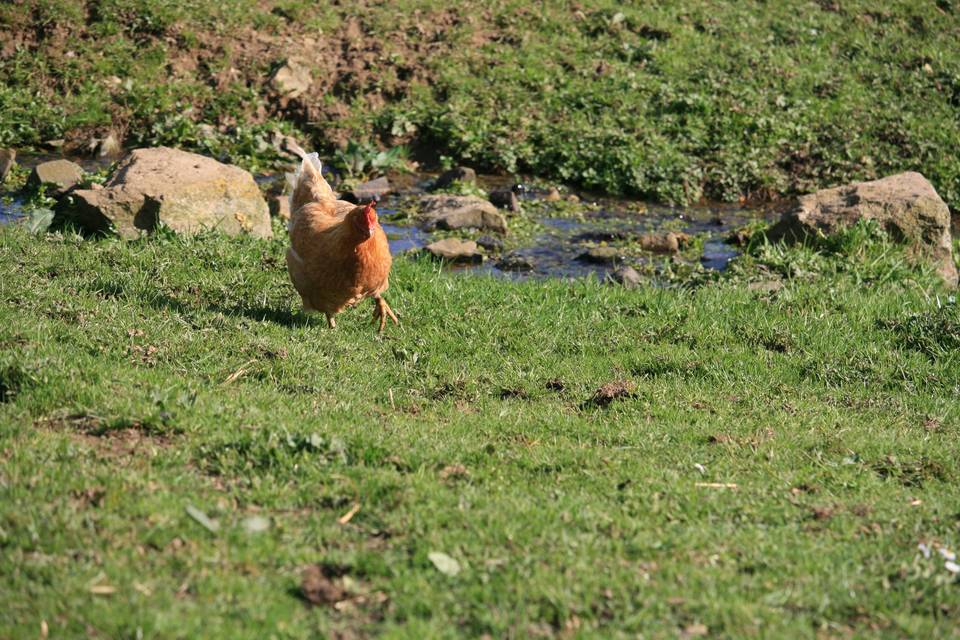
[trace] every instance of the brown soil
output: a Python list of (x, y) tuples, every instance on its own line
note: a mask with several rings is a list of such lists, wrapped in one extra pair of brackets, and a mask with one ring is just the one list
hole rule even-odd
[(154, 456), (159, 450), (173, 446), (173, 439), (167, 434), (156, 433), (154, 429), (138, 421), (133, 421), (122, 427), (107, 427), (99, 417), (86, 414), (71, 414), (61, 417), (51, 417), (38, 420), (34, 424), (39, 427), (69, 433), (71, 437), (95, 450), (99, 457), (112, 459), (127, 458), (138, 455)]

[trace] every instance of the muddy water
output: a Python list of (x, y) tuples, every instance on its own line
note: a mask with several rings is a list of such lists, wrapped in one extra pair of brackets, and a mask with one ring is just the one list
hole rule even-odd
[[(468, 270), (513, 278), (544, 277), (604, 277), (615, 267), (588, 263), (578, 258), (586, 249), (599, 243), (608, 243), (613, 246), (622, 245), (643, 234), (670, 231), (681, 231), (691, 236), (703, 237), (703, 250), (698, 262), (706, 269), (723, 270), (737, 254), (736, 249), (724, 241), (731, 231), (757, 220), (769, 220), (771, 216), (766, 212), (723, 205), (681, 208), (642, 204), (631, 200), (584, 196), (581, 205), (568, 208), (579, 214), (574, 218), (539, 215), (534, 212), (542, 210), (535, 202), (545, 196), (545, 192), (530, 188), (521, 190), (521, 200), (534, 217), (538, 230), (526, 240), (518, 243), (507, 253), (524, 258), (534, 265), (532, 270), (520, 271), (498, 269), (498, 254)], [(393, 253), (398, 254), (421, 248), (436, 239), (414, 225), (387, 222), (404, 205), (409, 208), (411, 199), (423, 192), (431, 175), (405, 175), (396, 181), (402, 193), (387, 196), (378, 207)], [(22, 219), (29, 214), (20, 199), (0, 200), (0, 225)], [(625, 259), (623, 263), (639, 267), (647, 263), (664, 260), (664, 256), (644, 253)], [(480, 177), (480, 184), (487, 188), (509, 186), (513, 181), (504, 177)], [(256, 176), (257, 183), (279, 189), (284, 178), (280, 175)], [(88, 171), (97, 169), (102, 163), (88, 160), (82, 163)], [(46, 158), (37, 157), (21, 160), (21, 165), (30, 166)], [(697, 260), (689, 257), (681, 259), (689, 262)]]

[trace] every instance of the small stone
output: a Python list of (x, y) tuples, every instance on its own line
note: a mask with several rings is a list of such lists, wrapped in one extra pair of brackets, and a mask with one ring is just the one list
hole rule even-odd
[(680, 236), (672, 231), (664, 234), (645, 234), (640, 237), (640, 245), (643, 250), (659, 253), (678, 253), (680, 249)]
[(455, 238), (447, 238), (427, 245), (425, 249), (434, 256), (455, 263), (479, 264), (483, 261), (484, 257), (478, 250), (477, 243), (473, 241), (465, 241)]
[(613, 247), (602, 246), (604, 247), (595, 247), (588, 250), (580, 255), (579, 259), (585, 262), (597, 264), (612, 264), (621, 258), (621, 252)]
[(361, 184), (352, 189), (351, 194), (357, 203), (362, 203), (372, 201), (377, 201), (391, 191), (391, 186), (387, 177), (380, 177), (378, 178)]
[(277, 195), (270, 198), (268, 202), (271, 215), (280, 218), (281, 220), (288, 221), (291, 216), (289, 196)]
[(297, 98), (308, 91), (312, 83), (312, 76), (309, 66), (305, 61), (292, 57), (276, 70), (270, 79), (270, 85), (278, 93), (289, 98)]
[(9, 172), (16, 163), (15, 161), (16, 155), (16, 151), (12, 149), (0, 149), (0, 184), (4, 181)]
[(520, 202), (516, 193), (512, 189), (506, 188), (504, 189), (497, 189), (490, 192), (489, 197), (490, 201), (494, 206), (516, 212), (520, 210)]
[(506, 219), (490, 202), (474, 196), (429, 195), (421, 198), (419, 203), (423, 216), (422, 224), (426, 230), (441, 229), (448, 230), (470, 228), (494, 231), (500, 233), (507, 233)]
[(552, 187), (549, 191), (544, 197), (544, 200), (550, 202), (556, 202), (562, 200), (562, 197), (559, 191), (556, 187)]
[(501, 252), (504, 246), (503, 241), (492, 236), (488, 235), (483, 235), (476, 239), (476, 241), (479, 246), (490, 252)]
[(42, 183), (55, 186), (53, 195), (57, 197), (61, 196), (81, 181), (83, 174), (82, 168), (74, 162), (61, 159), (38, 164), (32, 171), (27, 183), (33, 188), (38, 188)]
[(525, 272), (534, 270), (535, 266), (534, 262), (528, 257), (513, 252), (504, 256), (497, 264), (497, 268), (504, 271), (518, 271)]
[(633, 267), (627, 266), (622, 266), (611, 274), (611, 278), (616, 282), (622, 285), (624, 288), (631, 289), (639, 287), (642, 282), (642, 277)]
[(460, 166), (445, 172), (436, 179), (432, 186), (432, 190), (442, 189), (448, 187), (456, 181), (472, 183), (476, 181), (476, 174), (474, 170), (468, 167)]

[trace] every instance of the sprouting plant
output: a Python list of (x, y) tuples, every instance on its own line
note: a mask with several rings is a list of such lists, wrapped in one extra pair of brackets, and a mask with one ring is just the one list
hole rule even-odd
[(345, 150), (338, 150), (334, 155), (332, 163), (339, 168), (346, 172), (348, 176), (354, 178), (374, 173), (381, 173), (386, 170), (405, 170), (408, 156), (408, 149), (402, 145), (386, 150), (379, 150), (368, 143), (358, 143), (350, 140)]

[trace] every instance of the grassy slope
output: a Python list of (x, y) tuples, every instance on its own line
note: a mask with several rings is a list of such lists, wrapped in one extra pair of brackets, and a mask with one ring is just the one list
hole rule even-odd
[[(940, 310), (930, 276), (905, 272), (882, 246), (847, 258), (768, 250), (756, 258), (774, 272), (794, 273), (779, 293), (753, 292), (737, 280), (693, 288), (624, 290), (583, 281), (512, 283), (440, 273), (430, 262), (397, 261), (390, 298), (405, 324), (377, 340), (368, 323), (368, 309), (346, 313), (335, 331), (301, 320), (282, 266), (282, 242), (218, 238), (84, 241), (70, 236), (33, 237), (17, 227), (0, 229), (0, 422), (0, 637), (33, 637), (45, 619), (52, 637), (106, 636), (309, 637), (332, 632), (422, 637), (572, 633), (672, 637), (684, 630), (733, 637), (811, 637), (815, 635), (944, 636), (957, 632), (958, 591), (939, 562), (918, 558), (919, 540), (960, 547), (957, 507), (960, 497), (960, 311), (955, 303)], [(301, 566), (315, 561), (341, 565), (356, 582), (355, 591), (386, 594), (388, 601), (343, 611), (306, 607), (296, 598)], [(585, 404), (600, 384), (619, 377), (637, 381), (636, 395), (601, 408)], [(437, 549), (459, 560), (464, 570), (452, 579), (436, 571), (426, 556)], [(184, 512), (191, 503), (221, 523), (212, 535)], [(246, 534), (241, 522), (254, 513), (272, 520), (268, 533)], [(736, 491), (696, 487), (698, 481), (735, 482)], [(463, 464), (469, 476), (443, 478), (445, 466)], [(361, 508), (346, 526), (336, 522), (358, 500)], [(90, 593), (104, 584), (117, 589), (111, 596)], [(545, 388), (552, 379), (563, 380), (563, 392)], [(738, 271), (762, 273), (747, 259)]]
[[(960, 127), (954, 126), (960, 97), (960, 15), (955, 2), (871, 1), (724, 2), (695, 0), (627, 6), (605, 0), (587, 3), (465, 2), (455, 12), (432, 0), (358, 4), (289, 0), (220, 2), (21, 0), (0, 8), (0, 144), (20, 146), (66, 135), (84, 143), (83, 132), (117, 127), (131, 144), (173, 143), (225, 154), (249, 166), (270, 159), (264, 140), (275, 126), (302, 128), (318, 144), (373, 139), (385, 144), (418, 141), (476, 166), (527, 171), (608, 191), (627, 191), (670, 202), (790, 192), (912, 169), (924, 172), (954, 210), (960, 205)], [(299, 54), (314, 68), (315, 91), (288, 104), (271, 95), (266, 80), (273, 67)], [(210, 139), (196, 128), (198, 123), (221, 125), (225, 134)]]

